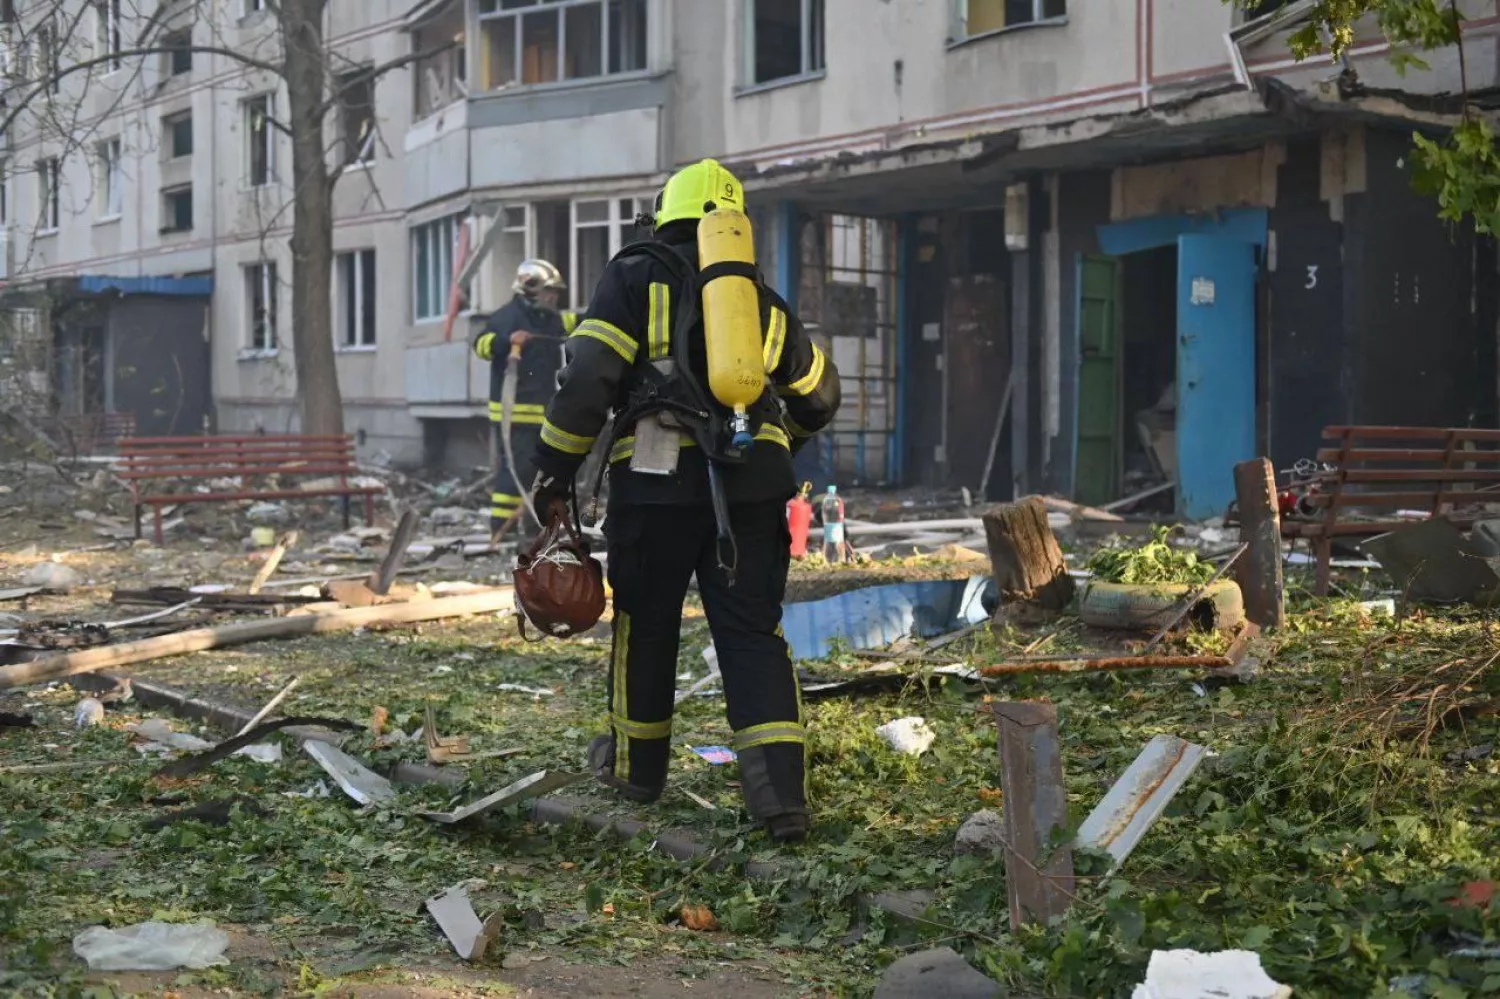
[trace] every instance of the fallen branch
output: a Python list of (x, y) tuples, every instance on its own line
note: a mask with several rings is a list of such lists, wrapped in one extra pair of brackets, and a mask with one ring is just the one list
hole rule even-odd
[(7, 689), (122, 665), (263, 640), (287, 638), (379, 625), (408, 624), (476, 614), (492, 613), (510, 609), (514, 598), (510, 586), (475, 594), (400, 604), (368, 607), (191, 630), (140, 641), (44, 657), (26, 663), (0, 668), (0, 689)]
[(987, 677), (1039, 672), (1065, 673), (1143, 669), (1165, 669), (1198, 668), (1227, 669), (1235, 665), (1227, 656), (1207, 655), (1160, 655), (1156, 656), (1088, 657), (1064, 660), (1023, 661), (995, 664), (983, 667), (978, 672)]
[(289, 548), (296, 545), (298, 538), (298, 531), (291, 531), (281, 537), (274, 547), (268, 554), (263, 564), (253, 579), (247, 591), (248, 595), (258, 595), (265, 584), (276, 571)]

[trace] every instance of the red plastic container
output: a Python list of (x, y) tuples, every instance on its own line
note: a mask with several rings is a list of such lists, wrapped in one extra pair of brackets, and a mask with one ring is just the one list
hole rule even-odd
[(810, 490), (810, 484), (804, 484), (803, 491), (787, 503), (787, 518), (791, 537), (790, 552), (794, 558), (806, 558), (813, 508), (807, 497)]

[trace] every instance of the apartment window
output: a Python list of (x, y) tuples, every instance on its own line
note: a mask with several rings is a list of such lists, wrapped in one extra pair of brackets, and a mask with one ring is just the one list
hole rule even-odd
[(270, 95), (263, 95), (243, 102), (246, 141), (247, 175), (250, 186), (257, 187), (269, 184), (272, 178), (274, 145), (273, 127), (270, 118), (272, 105)]
[(10, 222), (10, 161), (6, 159), (0, 159), (0, 227), (7, 226)]
[(749, 21), (745, 35), (748, 47), (747, 61), (751, 85), (821, 73), (825, 67), (825, 29), (824, 0), (751, 0), (745, 8)]
[(162, 192), (162, 206), (161, 229), (162, 233), (180, 233), (192, 231), (194, 225), (194, 215), (193, 190), (191, 184), (167, 189)]
[(447, 314), (448, 300), (454, 276), (453, 266), (458, 228), (465, 223), (466, 216), (461, 214), (440, 219), (412, 229), (412, 242), (414, 317), (417, 322), (441, 319)]
[(60, 226), (60, 160), (52, 158), (39, 161), (37, 168), (39, 188), (39, 203), (41, 210), (40, 227), (43, 232), (55, 232)]
[(482, 45), (488, 58), (485, 84), (488, 89), (583, 79), (645, 70), (647, 51), (647, 0), (564, 0), (543, 3), (538, 0), (480, 0)]
[(97, 0), (93, 5), (95, 24), (95, 57), (101, 59), (108, 57), (107, 70), (113, 72), (122, 68), (123, 35), (121, 19), (121, 0)]
[(172, 159), (192, 156), (194, 144), (193, 131), (193, 118), (190, 112), (179, 114), (163, 118), (164, 147)]
[(355, 349), (374, 346), (376, 342), (376, 256), (373, 248), (340, 254), (336, 262), (337, 290), (340, 344), (343, 349)]
[(349, 167), (374, 161), (375, 129), (374, 102), (374, 82), (367, 69), (340, 76), (337, 82), (340, 125), (343, 148), (343, 164)]
[(244, 278), (246, 309), (247, 350), (258, 352), (269, 352), (278, 348), (277, 324), (277, 265), (273, 262), (261, 262), (244, 268)]
[(123, 198), (122, 156), (120, 140), (116, 138), (100, 142), (96, 148), (96, 192), (98, 216), (102, 219), (115, 219), (121, 215)]
[(418, 119), (429, 116), (462, 99), (467, 94), (465, 8), (463, 4), (452, 4), (445, 12), (412, 32), (412, 56), (420, 56), (413, 67), (415, 114)]
[(534, 254), (557, 265), (568, 283), (572, 304), (581, 308), (587, 305), (609, 259), (623, 246), (646, 235), (634, 225), (635, 215), (649, 210), (653, 199), (649, 197), (546, 202), (533, 204), (536, 233)]
[(1066, 0), (958, 0), (958, 13), (963, 37), (971, 37), (1015, 26), (1064, 18), (1066, 14)]
[(35, 63), (34, 70), (39, 82), (46, 80), (48, 93), (55, 95), (61, 92), (59, 45), (57, 28), (50, 19), (36, 27), (34, 40)]
[(191, 73), (193, 60), (191, 29), (182, 29), (163, 36), (162, 47), (167, 49), (163, 57), (164, 76), (175, 77)]
[(252, 14), (266, 9), (266, 0), (242, 0), (242, 16), (247, 17)]

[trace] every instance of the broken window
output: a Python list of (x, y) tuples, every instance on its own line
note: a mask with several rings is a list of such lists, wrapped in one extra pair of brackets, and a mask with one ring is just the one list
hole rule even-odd
[(116, 138), (100, 142), (96, 148), (96, 191), (98, 218), (103, 219), (113, 219), (121, 216), (123, 196), (122, 155), (120, 139)]
[(37, 167), (39, 190), (39, 202), (41, 209), (40, 230), (45, 233), (55, 233), (60, 226), (60, 160), (55, 157), (38, 161)]
[(192, 155), (194, 145), (193, 132), (193, 120), (191, 112), (179, 114), (163, 118), (164, 144), (170, 158), (180, 158)]
[(646, 69), (647, 0), (481, 0), (480, 12), (485, 60), (484, 82), (487, 89), (592, 78), (604, 75), (639, 71)]
[(465, 32), (464, 7), (463, 3), (450, 3), (429, 20), (412, 30), (412, 51), (417, 57), (413, 70), (415, 94), (415, 115), (417, 119), (425, 118), (462, 99), (466, 92)]
[(162, 47), (168, 50), (163, 55), (164, 75), (170, 78), (191, 73), (193, 58), (191, 29), (183, 29), (166, 34), (162, 40)]
[(749, 19), (747, 30), (749, 83), (753, 85), (813, 74), (824, 70), (824, 0), (753, 0), (746, 8)]
[(269, 95), (263, 95), (243, 102), (247, 157), (247, 177), (250, 186), (256, 187), (268, 185), (272, 179), (274, 140), (271, 121), (271, 99)]
[(122, 68), (123, 37), (121, 7), (121, 0), (97, 0), (94, 4), (95, 30), (95, 57), (102, 59), (108, 56), (107, 71), (114, 72)]
[(278, 347), (277, 324), (277, 265), (273, 262), (261, 262), (245, 267), (244, 280), (247, 309), (247, 336), (246, 345), (249, 350), (259, 352), (274, 352)]
[(61, 93), (60, 61), (60, 51), (57, 28), (50, 19), (38, 26), (35, 33), (34, 48), (35, 59), (34, 72), (39, 81), (46, 81), (48, 93), (54, 95)]
[(185, 185), (162, 191), (162, 216), (160, 230), (165, 233), (179, 233), (191, 231), (194, 227), (193, 190), (191, 185)]
[(375, 252), (372, 248), (340, 254), (337, 259), (338, 302), (341, 344), (344, 349), (372, 348), (376, 342), (376, 306), (375, 291), (376, 281)]
[(1019, 25), (1059, 19), (1066, 17), (1066, 0), (958, 0), (958, 14), (963, 37), (971, 37)]
[(413, 294), (414, 319), (419, 322), (442, 319), (447, 313), (449, 295), (454, 279), (454, 260), (458, 228), (468, 223), (464, 214), (445, 217), (412, 229)]
[(340, 76), (337, 82), (340, 125), (343, 145), (343, 165), (351, 166), (373, 162), (375, 141), (374, 83), (369, 70), (360, 70)]

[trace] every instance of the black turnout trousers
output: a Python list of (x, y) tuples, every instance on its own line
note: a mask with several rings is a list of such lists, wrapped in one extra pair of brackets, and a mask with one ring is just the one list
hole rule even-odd
[(783, 501), (771, 501), (731, 506), (731, 521), (738, 548), (736, 583), (732, 588), (717, 562), (715, 521), (710, 506), (616, 504), (605, 523), (609, 580), (614, 592), (614, 636), (610, 674), (610, 717), (613, 740), (612, 776), (644, 791), (661, 791), (668, 769), (683, 600), (695, 573), (718, 658), (745, 800), (751, 816), (761, 821), (786, 813), (806, 813), (806, 738), (798, 682), (780, 626), (789, 561), (789, 534)]
[(503, 423), (492, 423), (497, 460), (491, 496), (490, 525), (492, 535), (513, 516), (519, 515), (511, 535), (525, 537), (534, 536), (539, 529), (524, 508), (523, 494), (531, 489), (535, 475), (532, 458), (540, 437), (541, 425), (528, 423), (511, 423), (512, 452), (516, 460), (516, 468), (512, 470), (506, 452), (503, 439)]

